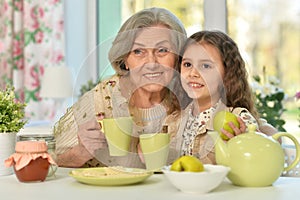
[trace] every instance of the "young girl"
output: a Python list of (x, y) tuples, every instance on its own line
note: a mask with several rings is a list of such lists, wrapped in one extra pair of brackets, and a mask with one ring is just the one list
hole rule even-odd
[(259, 117), (255, 107), (250, 86), (247, 80), (247, 73), (244, 62), (234, 41), (227, 35), (219, 31), (201, 31), (192, 35), (187, 41), (183, 49), (180, 68), (182, 77), (182, 84), (189, 97), (193, 99), (192, 103), (184, 110), (184, 115), (177, 137), (177, 149), (180, 149), (180, 155), (193, 155), (197, 157), (204, 163), (215, 163), (214, 152), (214, 142), (206, 132), (213, 129), (212, 123), (214, 114), (221, 110), (225, 110), (233, 113), (238, 116), (238, 120), (240, 124), (240, 128), (235, 127), (232, 123), (228, 123), (234, 129), (234, 136), (225, 130), (221, 131), (228, 137), (231, 138), (246, 131), (246, 125), (253, 123), (257, 125)]

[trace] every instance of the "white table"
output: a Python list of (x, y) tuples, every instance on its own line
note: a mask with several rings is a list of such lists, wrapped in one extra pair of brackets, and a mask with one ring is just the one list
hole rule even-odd
[(176, 200), (203, 199), (201, 200), (212, 199), (217, 199), (224, 200), (228, 199), (257, 200), (285, 200), (300, 199), (300, 178), (290, 177), (280, 177), (271, 187), (251, 188), (233, 186), (229, 181), (225, 180), (218, 188), (211, 192), (206, 194), (186, 194), (175, 189), (162, 174), (155, 174), (147, 179), (143, 182), (138, 184), (125, 186), (115, 186), (111, 187), (105, 186), (94, 186), (82, 184), (78, 182), (73, 178), (68, 176), (68, 172), (72, 169), (64, 168), (59, 168), (54, 179), (47, 179), (43, 182), (27, 183), (19, 182), (14, 174), (7, 176), (0, 176), (0, 188), (1, 200), (54, 200), (70, 199), (71, 200), (88, 200), (92, 199), (105, 200), (156, 200), (154, 199)]

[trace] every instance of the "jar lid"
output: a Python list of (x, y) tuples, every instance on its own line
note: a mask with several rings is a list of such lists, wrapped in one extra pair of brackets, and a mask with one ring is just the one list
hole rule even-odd
[(16, 152), (33, 153), (43, 152), (47, 151), (47, 145), (45, 141), (20, 141), (16, 143), (15, 150)]
[(39, 140), (49, 142), (55, 141), (55, 138), (53, 134), (26, 134), (22, 135), (19, 135), (18, 137), (18, 141), (34, 141)]

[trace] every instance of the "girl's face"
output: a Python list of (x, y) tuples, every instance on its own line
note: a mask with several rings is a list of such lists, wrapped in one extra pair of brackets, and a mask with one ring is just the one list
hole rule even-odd
[(195, 43), (188, 46), (183, 55), (181, 66), (181, 73), (182, 77), (181, 80), (183, 87), (189, 96), (190, 98), (197, 99), (198, 103), (214, 105), (218, 101), (220, 97), (220, 90), (223, 86), (224, 68), (221, 57), (219, 53), (217, 48), (209, 44), (205, 43)]
[(176, 55), (173, 50), (174, 48), (171, 42), (171, 30), (164, 26), (160, 25), (157, 25), (152, 27), (142, 29), (137, 35), (131, 50), (125, 62), (126, 67), (128, 67), (130, 71), (130, 77), (133, 83), (139, 88), (144, 90), (148, 92), (159, 92), (172, 80), (175, 65), (175, 61)]

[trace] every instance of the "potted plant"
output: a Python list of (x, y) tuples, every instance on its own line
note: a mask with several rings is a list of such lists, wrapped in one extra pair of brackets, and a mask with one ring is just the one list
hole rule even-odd
[(26, 104), (18, 101), (16, 99), (14, 88), (8, 85), (5, 90), (0, 90), (0, 153), (0, 175), (8, 175), (12, 173), (12, 169), (4, 167), (4, 162), (14, 151), (16, 140), (16, 135), (20, 130), (25, 125), (27, 121), (25, 118), (25, 110)]
[(287, 97), (284, 90), (280, 86), (280, 81), (277, 77), (273, 76), (267, 76), (265, 67), (263, 67), (263, 72), (262, 76), (257, 75), (253, 76), (254, 80), (252, 83), (252, 88), (256, 97), (256, 106), (261, 116), (261, 117), (265, 119), (279, 131), (285, 132), (284, 126), (286, 122), (282, 117), (282, 115), (286, 110), (284, 107), (284, 101)]

